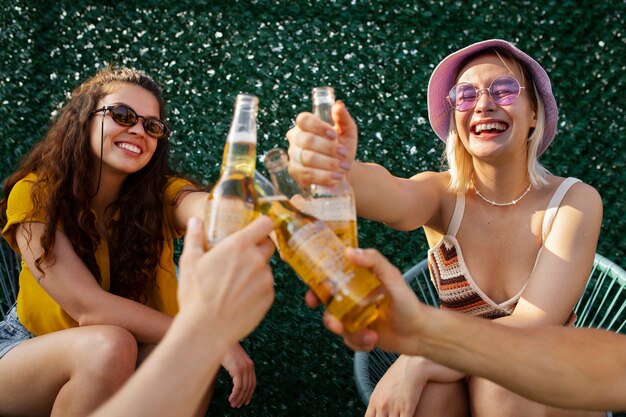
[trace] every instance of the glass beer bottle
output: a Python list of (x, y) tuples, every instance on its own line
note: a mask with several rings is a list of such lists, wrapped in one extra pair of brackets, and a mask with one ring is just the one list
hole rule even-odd
[[(345, 177), (337, 185), (329, 187), (313, 184), (310, 189), (311, 198), (307, 205), (307, 211), (317, 218), (324, 221), (347, 246), (358, 247), (357, 221), (354, 191)], [(313, 108), (313, 113), (325, 122), (334, 125), (331, 111), (335, 100), (334, 89), (330, 87), (315, 87), (312, 92)]]
[(288, 198), (298, 195), (306, 197), (305, 193), (290, 175), (288, 171), (288, 165), (289, 159), (285, 150), (281, 148), (273, 148), (265, 154), (263, 161), (270, 175), (272, 182), (277, 189)]
[(256, 148), (257, 138), (256, 121), (258, 109), (258, 98), (252, 95), (240, 94), (236, 99), (233, 121), (230, 128), (223, 154), (220, 178), (212, 189), (207, 200), (205, 215), (205, 235), (208, 248), (212, 247), (229, 235), (250, 223), (256, 216), (256, 192), (253, 184), (256, 158)]
[(377, 277), (369, 269), (352, 264), (345, 254), (345, 246), (342, 242), (325, 223), (296, 209), (285, 195), (281, 194), (269, 181), (257, 172), (255, 178), (260, 212), (272, 218), (278, 246), (282, 257), (315, 294), (326, 307), (327, 311), (339, 319), (348, 331), (353, 332), (364, 328), (378, 317), (380, 307), (388, 302), (388, 297)]

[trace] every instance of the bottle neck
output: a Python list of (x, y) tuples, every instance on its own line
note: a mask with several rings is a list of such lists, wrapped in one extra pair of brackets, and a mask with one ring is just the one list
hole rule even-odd
[(256, 165), (256, 141), (233, 141), (229, 136), (229, 139), (224, 150), (221, 169), (221, 174), (230, 174), (239, 173), (248, 176), (253, 176)]
[(288, 161), (285, 155), (285, 157), (270, 159), (266, 157), (264, 161), (265, 165), (269, 173), (277, 174), (281, 175), (288, 170)]
[(329, 101), (322, 101), (316, 102), (314, 101), (312, 112), (323, 121), (331, 125), (335, 125), (332, 118), (332, 110), (333, 102)]
[(278, 158), (270, 160), (266, 158), (265, 165), (269, 172), (273, 183), (280, 192), (289, 198), (291, 198), (295, 195), (300, 195), (305, 198), (307, 195), (290, 175), (288, 169), (288, 161), (285, 154), (285, 157), (278, 159)]
[(258, 106), (258, 98), (248, 95), (239, 95), (236, 102), (234, 115), (228, 136), (222, 159), (221, 174), (227, 174), (240, 173), (246, 176), (254, 176), (256, 157), (257, 129), (256, 121)]
[(335, 101), (335, 96), (333, 87), (317, 87), (313, 89), (312, 98), (313, 103), (313, 107), (312, 112), (317, 116), (323, 121), (332, 125), (334, 125), (332, 117), (332, 107)]

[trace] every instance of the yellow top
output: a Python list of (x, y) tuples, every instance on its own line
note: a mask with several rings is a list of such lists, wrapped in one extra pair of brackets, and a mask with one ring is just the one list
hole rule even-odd
[[(173, 239), (182, 236), (183, 232), (175, 229), (172, 209), (174, 200), (184, 186), (192, 186), (186, 179), (170, 177), (165, 185), (164, 200), (164, 243), (156, 273), (156, 285), (148, 290), (147, 305), (170, 316), (174, 316), (178, 310), (176, 294), (177, 288), (177, 280), (173, 257), (174, 253)], [(17, 302), (17, 311), (20, 322), (34, 335), (39, 335), (78, 326), (77, 322), (70, 317), (62, 308), (37, 282), (22, 259)], [(7, 223), (1, 234), (18, 254), (19, 250), (15, 237), (16, 226), (23, 222), (45, 222), (46, 215), (45, 208), (40, 208), (32, 214), (33, 204), (30, 191), (37, 176), (31, 173), (15, 184), (8, 197), (7, 212)], [(105, 239), (101, 239), (94, 256), (102, 274), (100, 285), (104, 290), (109, 291), (110, 283), (110, 269), (108, 247)], [(63, 230), (63, 225), (58, 225), (58, 230)]]

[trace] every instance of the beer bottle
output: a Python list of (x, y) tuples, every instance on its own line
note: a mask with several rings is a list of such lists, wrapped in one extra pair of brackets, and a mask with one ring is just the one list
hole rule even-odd
[(281, 148), (273, 148), (265, 154), (263, 161), (270, 175), (273, 185), (283, 194), (290, 199), (295, 196), (299, 195), (306, 198), (307, 196), (303, 189), (298, 185), (288, 172), (288, 156), (285, 150)]
[[(317, 218), (324, 221), (347, 246), (358, 247), (357, 220), (354, 192), (345, 177), (336, 185), (329, 187), (313, 184), (310, 189), (311, 198), (307, 205), (307, 211)], [(334, 89), (330, 87), (315, 87), (312, 92), (313, 108), (313, 113), (326, 123), (334, 125), (331, 112), (335, 100)]]
[(348, 331), (353, 332), (364, 328), (378, 317), (380, 307), (388, 302), (388, 298), (380, 282), (374, 274), (366, 268), (352, 264), (345, 255), (345, 246), (342, 242), (325, 223), (296, 209), (285, 195), (281, 194), (267, 179), (257, 172), (255, 176), (255, 186), (257, 190), (259, 207), (260, 212), (272, 218), (278, 247), (282, 257), (315, 294), (326, 307), (327, 311), (339, 319)]
[(257, 206), (256, 201), (257, 197), (253, 182), (255, 169), (257, 136), (256, 121), (258, 109), (258, 98), (252, 95), (240, 94), (236, 99), (234, 114), (223, 153), (220, 178), (212, 189), (207, 200), (205, 215), (205, 235), (208, 248), (212, 247), (229, 235), (245, 226), (255, 218)]

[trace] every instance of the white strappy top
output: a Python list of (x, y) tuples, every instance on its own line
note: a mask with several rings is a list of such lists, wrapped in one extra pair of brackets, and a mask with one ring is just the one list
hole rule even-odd
[[(456, 235), (459, 229), (463, 218), (465, 206), (465, 194), (458, 193), (455, 208), (446, 234), (435, 246), (428, 251), (428, 262), (432, 280), (439, 294), (441, 308), (454, 310), (480, 317), (492, 319), (511, 315), (526, 285), (512, 298), (501, 303), (496, 303), (481, 290), (472, 277), (465, 263)], [(564, 180), (558, 187), (548, 205), (542, 225), (542, 245), (537, 254), (535, 265), (543, 248), (544, 243), (550, 231), (560, 205), (564, 197), (571, 187), (580, 180), (571, 177)]]

